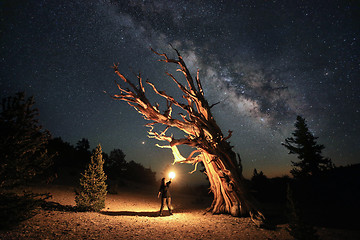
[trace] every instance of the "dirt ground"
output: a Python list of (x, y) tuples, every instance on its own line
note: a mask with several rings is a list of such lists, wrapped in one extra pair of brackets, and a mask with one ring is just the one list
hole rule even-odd
[[(122, 191), (116, 194), (108, 194), (105, 209), (99, 213), (89, 212), (75, 212), (71, 210), (71, 206), (75, 206), (73, 188), (64, 186), (48, 186), (44, 188), (35, 188), (33, 192), (49, 192), (54, 196), (50, 199), (49, 210), (41, 209), (37, 215), (23, 223), (15, 229), (5, 232), (0, 232), (0, 239), (235, 239), (278, 240), (293, 239), (286, 230), (287, 225), (278, 225), (275, 230), (267, 230), (256, 227), (249, 218), (236, 218), (226, 215), (203, 214), (208, 203), (187, 195), (173, 195), (174, 215), (170, 216), (166, 210), (163, 217), (158, 217), (159, 203), (156, 191)], [(336, 240), (341, 239), (360, 239), (360, 231), (349, 231), (318, 228), (318, 233), (322, 239)]]

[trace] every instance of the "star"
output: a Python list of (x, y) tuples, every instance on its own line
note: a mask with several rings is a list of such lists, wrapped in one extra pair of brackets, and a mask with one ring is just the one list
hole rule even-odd
[[(88, 0), (69, 3), (61, 1), (48, 1), (47, 5), (39, 1), (28, 1), (24, 4), (11, 4), (5, 12), (17, 14), (4, 16), (0, 45), (1, 97), (7, 97), (19, 91), (26, 91), (28, 95), (34, 95), (41, 125), (50, 131), (54, 137), (61, 137), (72, 144), (83, 138), (88, 138), (93, 149), (99, 142), (107, 154), (113, 149), (121, 148), (129, 159), (154, 166), (164, 165), (172, 156), (146, 143), (147, 128), (143, 127), (147, 122), (141, 116), (125, 103), (113, 100), (109, 95), (118, 93), (114, 80), (121, 82), (110, 66), (117, 62), (121, 72), (137, 84), (137, 79), (135, 75), (139, 72), (161, 90), (174, 97), (181, 99), (177, 86), (166, 76), (165, 72), (176, 74), (176, 66), (158, 61), (159, 57), (150, 51), (149, 47), (172, 56), (176, 56), (169, 44), (178, 49), (194, 77), (198, 68), (208, 105), (220, 102), (211, 109), (216, 121), (224, 133), (233, 129), (233, 134), (229, 141), (242, 156), (245, 176), (250, 177), (254, 168), (261, 170), (268, 176), (282, 175), (289, 172), (290, 157), (280, 143), (292, 133), (297, 114), (304, 117), (317, 134), (319, 139), (336, 165), (345, 165), (358, 162), (360, 135), (360, 88), (359, 81), (360, 77), (359, 58), (360, 54), (358, 18), (360, 14), (356, 1), (340, 1), (330, 0), (325, 3), (290, 1), (259, 1), (255, 4), (245, 4), (241, 1), (150, 1), (106, 1)], [(159, 102), (162, 111), (161, 99), (154, 97), (151, 89), (145, 86), (151, 102)], [(140, 143), (148, 148), (140, 152), (136, 147)], [(172, 117), (177, 117), (175, 107)], [(155, 171), (160, 172), (159, 166)]]

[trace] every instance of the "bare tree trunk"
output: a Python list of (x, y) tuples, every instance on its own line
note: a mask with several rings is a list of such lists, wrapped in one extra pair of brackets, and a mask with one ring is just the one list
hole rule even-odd
[(237, 173), (237, 168), (234, 166), (225, 167), (227, 161), (222, 161), (215, 156), (208, 154), (204, 154), (204, 158), (203, 162), (211, 185), (211, 189), (214, 195), (214, 199), (212, 205), (208, 210), (214, 213), (229, 213), (233, 216), (250, 216), (256, 220), (262, 220), (263, 216), (254, 205), (255, 201), (248, 193), (246, 183), (241, 174)]
[[(202, 86), (199, 77), (199, 70), (194, 81), (181, 56), (178, 51), (174, 49), (178, 55), (178, 59), (169, 59), (166, 54), (160, 54), (153, 50), (153, 52), (164, 58), (160, 61), (178, 64), (180, 68), (179, 70), (184, 74), (187, 85), (183, 86), (173, 75), (167, 73), (170, 78), (176, 83), (178, 87), (183, 93), (183, 98), (187, 100), (187, 104), (180, 103), (163, 91), (158, 91), (156, 87), (148, 81), (145, 81), (156, 93), (167, 100), (167, 108), (162, 114), (158, 104), (152, 105), (145, 95), (145, 91), (140, 74), (137, 76), (139, 85), (136, 86), (121, 74), (118, 70), (118, 66), (114, 66), (115, 73), (126, 83), (133, 89), (131, 90), (122, 88), (117, 82), (117, 85), (121, 93), (112, 97), (116, 99), (125, 101), (143, 115), (144, 119), (153, 121), (146, 125), (150, 128), (149, 137), (162, 141), (166, 141), (170, 144), (161, 147), (171, 148), (174, 156), (174, 163), (187, 163), (196, 164), (195, 167), (200, 161), (204, 164), (214, 198), (211, 206), (208, 210), (215, 214), (222, 213), (228, 213), (234, 216), (249, 216), (258, 224), (264, 220), (264, 216), (259, 212), (256, 206), (256, 202), (249, 193), (244, 179), (242, 173), (241, 160), (237, 161), (236, 156), (227, 140), (231, 137), (231, 130), (226, 138), (211, 114), (211, 108), (217, 104), (214, 104), (210, 106), (205, 98)], [(165, 134), (170, 127), (178, 128), (188, 135), (182, 139), (175, 139), (171, 136)], [(196, 149), (186, 158), (182, 156), (178, 150), (177, 145), (182, 145), (184, 144), (192, 147)], [(176, 119), (171, 116), (173, 104), (183, 110), (186, 114), (180, 114), (181, 119)], [(154, 124), (161, 124), (167, 126), (165, 130), (159, 133), (154, 131)]]

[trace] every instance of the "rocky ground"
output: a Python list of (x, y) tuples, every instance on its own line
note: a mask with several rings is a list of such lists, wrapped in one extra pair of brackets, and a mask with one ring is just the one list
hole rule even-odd
[[(163, 217), (158, 217), (159, 202), (154, 191), (121, 191), (116, 194), (108, 194), (106, 201), (106, 208), (99, 213), (89, 212), (75, 212), (71, 207), (75, 205), (74, 198), (74, 189), (66, 186), (48, 186), (44, 188), (32, 189), (36, 192), (50, 192), (53, 196), (46, 209), (41, 209), (36, 216), (24, 222), (18, 227), (10, 231), (0, 232), (0, 239), (243, 239), (263, 239), (267, 240), (272, 239), (293, 239), (286, 230), (287, 225), (278, 225), (275, 230), (267, 230), (256, 227), (249, 218), (236, 218), (226, 215), (218, 215), (204, 214), (205, 202), (188, 195), (173, 195), (174, 215), (170, 216), (166, 210)], [(322, 228), (317, 230), (322, 239), (360, 239), (360, 231), (348, 231)]]

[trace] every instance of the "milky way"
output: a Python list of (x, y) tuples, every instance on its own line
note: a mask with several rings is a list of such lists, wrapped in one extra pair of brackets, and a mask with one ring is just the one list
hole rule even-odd
[(144, 121), (139, 114), (124, 103), (112, 100), (105, 92), (116, 94), (115, 77), (111, 65), (118, 62), (122, 72), (131, 79), (135, 79), (133, 72), (142, 74), (161, 89), (174, 96), (180, 96), (177, 88), (164, 72), (175, 72), (175, 66), (156, 61), (158, 57), (150, 51), (150, 47), (174, 57), (170, 44), (179, 50), (193, 75), (199, 69), (206, 96), (210, 104), (221, 102), (213, 108), (213, 115), (225, 134), (229, 129), (234, 131), (230, 142), (242, 157), (246, 176), (250, 176), (254, 167), (270, 176), (286, 175), (296, 157), (288, 155), (281, 143), (294, 129), (293, 125), (298, 114), (306, 119), (311, 130), (325, 146), (324, 155), (331, 158), (336, 165), (345, 165), (359, 162), (360, 122), (360, 50), (359, 46), (360, 28), (360, 7), (358, 1), (242, 1), (74, 1), (68, 3), (52, 0), (45, 1), (6, 1), (2, 3), (1, 40), (1, 97), (6, 97), (18, 91), (25, 91), (29, 95), (34, 95), (40, 112), (40, 121), (55, 137), (59, 136), (73, 144), (84, 137), (89, 139), (93, 148), (100, 142), (107, 153), (116, 147), (122, 149), (127, 156), (127, 160), (136, 160), (160, 173), (164, 165), (172, 162), (171, 152), (154, 147), (156, 141), (148, 139)]

